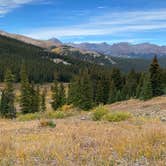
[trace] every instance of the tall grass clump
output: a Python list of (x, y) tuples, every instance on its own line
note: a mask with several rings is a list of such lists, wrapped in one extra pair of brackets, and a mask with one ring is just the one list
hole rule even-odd
[(118, 122), (122, 121), (127, 120), (133, 116), (129, 113), (127, 112), (115, 112), (113, 113), (109, 113), (104, 116), (104, 119), (110, 122)]
[(73, 115), (73, 113), (71, 112), (55, 111), (48, 111), (44, 112), (40, 112), (36, 113), (24, 114), (25, 115), (21, 114), (19, 115), (18, 113), (18, 117), (17, 120), (20, 121), (27, 121), (38, 120), (43, 118), (48, 119), (62, 119)]
[(92, 118), (94, 121), (98, 121), (103, 120), (101, 119), (105, 116), (104, 115), (108, 114), (108, 110), (105, 108), (103, 108), (105, 107), (101, 105), (97, 107), (93, 110), (92, 111), (93, 113)]
[(128, 112), (110, 112), (103, 106), (101, 105), (97, 107), (92, 110), (92, 119), (95, 121), (105, 120), (111, 122), (118, 122), (127, 120), (133, 116)]
[(66, 117), (68, 115), (65, 115), (65, 113), (61, 111), (49, 111), (44, 114), (44, 118), (51, 119), (62, 119)]
[(16, 118), (20, 121), (26, 121), (37, 120), (41, 118), (41, 114), (39, 113), (30, 113), (28, 114), (24, 114), (18, 115), (18, 118)]

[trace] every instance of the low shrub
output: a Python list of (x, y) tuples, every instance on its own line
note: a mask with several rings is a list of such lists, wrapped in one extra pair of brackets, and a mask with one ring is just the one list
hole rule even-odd
[(64, 112), (68, 112), (72, 110), (73, 109), (73, 105), (63, 105), (60, 109), (60, 111)]
[(130, 113), (126, 112), (115, 112), (113, 113), (109, 113), (104, 116), (104, 119), (110, 122), (118, 122), (126, 120), (132, 117), (132, 115)]
[(25, 114), (19, 115), (17, 119), (20, 121), (29, 121), (39, 119), (41, 118), (41, 114), (39, 113), (28, 113), (30, 114)]
[(105, 107), (104, 109), (104, 106), (100, 106), (96, 107), (93, 111), (92, 109), (93, 113), (92, 118), (94, 121), (98, 121), (102, 119), (104, 115), (105, 115), (109, 112), (108, 111)]
[(17, 120), (22, 121), (29, 121), (43, 119), (41, 118), (48, 119), (62, 119), (66, 117), (72, 116), (73, 114), (69, 112), (65, 112), (67, 113), (60, 111), (45, 111), (47, 112), (42, 112), (27, 114), (21, 115), (23, 114), (18, 114)]
[(41, 120), (40, 121), (40, 126), (43, 127), (48, 127), (55, 128), (56, 127), (56, 123), (52, 120), (43, 119)]
[(46, 111), (44, 117), (48, 119), (62, 119), (66, 116), (65, 115), (63, 112), (59, 111), (48, 111), (47, 113)]

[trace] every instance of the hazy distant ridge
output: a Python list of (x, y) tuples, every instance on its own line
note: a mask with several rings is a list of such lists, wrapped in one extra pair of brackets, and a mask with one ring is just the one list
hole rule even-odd
[(105, 54), (115, 56), (131, 57), (136, 56), (143, 56), (150, 57), (155, 55), (153, 54), (160, 56), (166, 56), (166, 46), (159, 46), (154, 44), (146, 43), (136, 44), (132, 44), (125, 42), (121, 42), (123, 43), (119, 43), (110, 45), (106, 43), (98, 43), (100, 44), (94, 43), (81, 43), (79, 44), (69, 43), (69, 45), (75, 47), (87, 50), (96, 51)]

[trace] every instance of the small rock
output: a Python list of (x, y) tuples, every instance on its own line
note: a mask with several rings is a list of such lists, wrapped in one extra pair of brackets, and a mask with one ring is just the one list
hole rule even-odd
[(166, 117), (162, 117), (159, 119), (163, 122), (166, 122)]
[(81, 120), (86, 120), (88, 118), (84, 117), (81, 117)]

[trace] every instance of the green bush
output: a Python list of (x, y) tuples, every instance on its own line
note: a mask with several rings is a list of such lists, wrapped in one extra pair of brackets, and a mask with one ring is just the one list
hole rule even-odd
[(27, 114), (22, 115), (24, 114), (18, 114), (18, 116), (17, 120), (22, 121), (28, 121), (42, 119), (42, 118), (49, 119), (62, 119), (69, 116), (72, 116), (72, 114), (66, 113), (59, 111), (47, 111), (49, 112), (45, 111), (47, 112), (42, 113), (44, 112), (33, 113)]
[(55, 112), (51, 111), (50, 112), (46, 112), (44, 117), (48, 119), (62, 119), (66, 117), (64, 113), (60, 111), (53, 111)]
[(48, 124), (49, 127), (54, 128), (56, 127), (56, 125), (54, 121), (49, 121)]
[(104, 106), (100, 106), (96, 107), (93, 111), (92, 119), (95, 121), (98, 121), (102, 119), (104, 115), (105, 115), (109, 112), (108, 111), (105, 107), (104, 109)]
[(130, 113), (126, 112), (115, 112), (113, 113), (109, 113), (104, 116), (104, 119), (110, 122), (118, 122), (126, 120), (132, 117), (132, 115)]
[(40, 119), (41, 115), (38, 113), (29, 113), (31, 114), (19, 115), (17, 119), (20, 121), (29, 121), (33, 120)]

